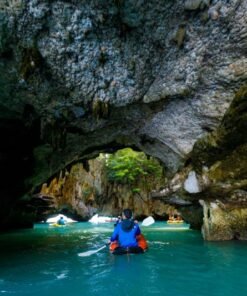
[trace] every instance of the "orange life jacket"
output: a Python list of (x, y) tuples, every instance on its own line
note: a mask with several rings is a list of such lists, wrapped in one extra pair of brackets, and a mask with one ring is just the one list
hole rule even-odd
[[(145, 237), (141, 234), (140, 234), (136, 237), (138, 245), (138, 246), (142, 248), (145, 251), (148, 247), (147, 241), (146, 241)], [(119, 248), (119, 244), (118, 241), (115, 241), (111, 243), (110, 246), (110, 251), (113, 252), (118, 246)]]

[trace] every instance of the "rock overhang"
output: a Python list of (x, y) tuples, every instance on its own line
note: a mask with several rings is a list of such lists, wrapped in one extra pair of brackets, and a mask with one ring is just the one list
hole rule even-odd
[(35, 140), (30, 136), (30, 146), (38, 158), (31, 164), (41, 166), (42, 178), (47, 178), (63, 167), (79, 159), (89, 158), (110, 145), (134, 146), (143, 151), (160, 159), (172, 173), (181, 168), (191, 152), (195, 142), (209, 132), (216, 129), (240, 85), (246, 81), (246, 59), (244, 53), (246, 46), (246, 28), (245, 24), (246, 10), (245, 0), (234, 4), (222, 0), (220, 6), (215, 5), (216, 1), (170, 1), (163, 3), (139, 1), (74, 1), (70, 3), (63, 1), (20, 1), (2, 3), (1, 10), (1, 25), (0, 66), (2, 70), (0, 76), (2, 121), (5, 116), (22, 120), (24, 128), (31, 129)]

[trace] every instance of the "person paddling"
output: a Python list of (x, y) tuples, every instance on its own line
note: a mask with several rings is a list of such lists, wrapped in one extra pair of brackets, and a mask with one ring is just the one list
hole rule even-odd
[(66, 223), (66, 221), (63, 216), (60, 216), (60, 217), (57, 222), (58, 225), (65, 225)]
[(139, 247), (138, 243), (137, 238), (141, 233), (141, 231), (138, 224), (133, 221), (132, 216), (132, 211), (129, 209), (124, 209), (122, 215), (122, 221), (119, 222), (115, 227), (112, 235), (109, 241), (113, 244), (117, 244), (117, 247), (114, 247), (113, 252), (113, 254), (136, 253), (143, 253), (143, 248)]

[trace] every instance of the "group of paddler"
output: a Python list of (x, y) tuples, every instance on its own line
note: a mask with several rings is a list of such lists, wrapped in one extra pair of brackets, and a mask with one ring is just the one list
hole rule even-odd
[(184, 221), (179, 213), (176, 214), (170, 213), (169, 216), (167, 223), (169, 224), (184, 223)]

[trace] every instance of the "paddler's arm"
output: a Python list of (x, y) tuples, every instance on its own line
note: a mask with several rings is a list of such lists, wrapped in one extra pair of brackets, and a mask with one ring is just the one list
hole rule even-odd
[(138, 224), (135, 224), (135, 226), (136, 230), (135, 228), (136, 236), (141, 234), (141, 232), (140, 228)]

